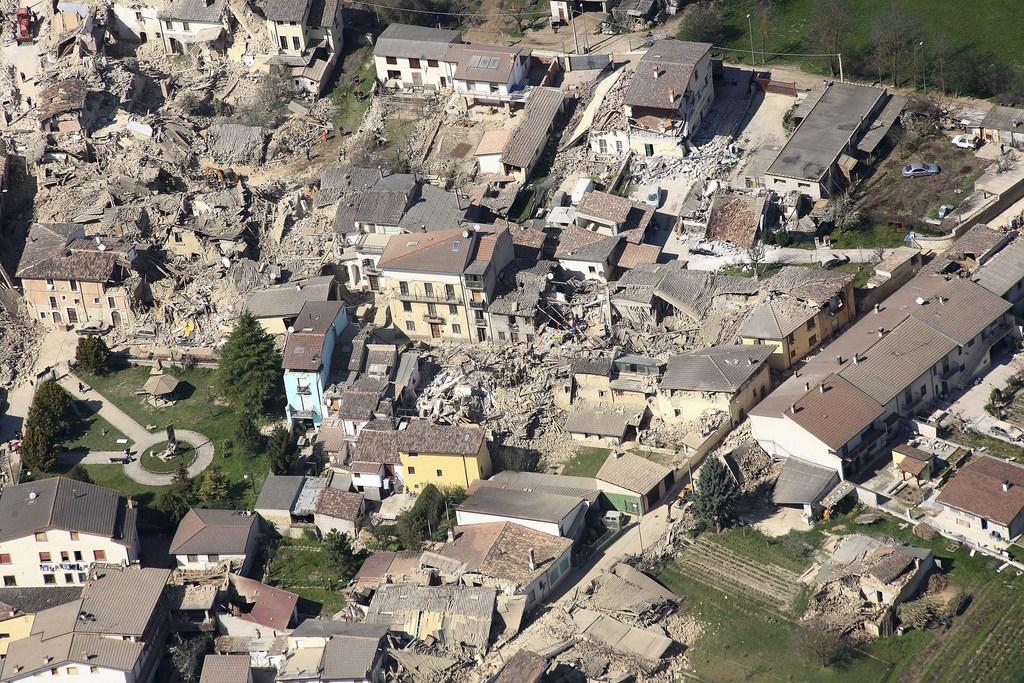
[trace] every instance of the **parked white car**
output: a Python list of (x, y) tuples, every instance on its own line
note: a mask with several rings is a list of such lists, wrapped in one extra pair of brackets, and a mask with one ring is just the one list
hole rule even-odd
[(951, 141), (953, 145), (959, 148), (973, 150), (977, 148), (978, 144), (978, 137), (971, 135), (958, 135), (953, 137)]

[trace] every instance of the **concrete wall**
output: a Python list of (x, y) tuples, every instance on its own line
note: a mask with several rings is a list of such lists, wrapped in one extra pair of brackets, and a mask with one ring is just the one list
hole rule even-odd
[(129, 294), (124, 287), (108, 287), (104, 283), (62, 280), (53, 280), (52, 285), (48, 285), (46, 280), (22, 280), (24, 297), (31, 316), (45, 325), (68, 325), (73, 317), (77, 318), (76, 326), (87, 321), (96, 321), (113, 326), (118, 318), (121, 324), (133, 321), (135, 317), (130, 305)]
[(394, 63), (389, 63), (389, 58), (375, 54), (374, 59), (377, 80), (383, 82), (394, 79), (398, 88), (403, 89), (421, 88), (432, 89), (453, 88), (453, 75), (457, 66), (454, 62), (434, 61), (423, 59), (418, 60), (419, 66), (413, 66), (417, 61), (402, 57), (390, 58)]
[(558, 523), (508, 517), (494, 514), (487, 514), (457, 510), (456, 513), (456, 520), (458, 525), (467, 525), (509, 521), (556, 537), (562, 536), (561, 531)]
[(654, 402), (654, 408), (659, 417), (669, 423), (678, 423), (691, 421), (708, 410), (716, 410), (729, 414), (730, 422), (734, 425), (741, 421), (743, 416), (767, 394), (771, 381), (769, 365), (765, 363), (759, 372), (750, 379), (737, 393), (688, 391), (659, 391)]
[(492, 468), (487, 441), (483, 440), (477, 455), (467, 456), (420, 452), (413, 456), (408, 453), (400, 453), (406, 486), (413, 492), (418, 492), (429, 483), (439, 487), (460, 487), (464, 489), (477, 479), (485, 479), (490, 476)]
[[(137, 545), (125, 545), (105, 537), (84, 533), (76, 533), (77, 539), (72, 537), (73, 532), (57, 529), (45, 530), (45, 540), (37, 541), (34, 533), (0, 543), (0, 554), (10, 555), (10, 564), (0, 564), (0, 585), (23, 587), (39, 587), (49, 585), (83, 585), (92, 562), (99, 562), (125, 564), (137, 562), (139, 558), (139, 549)], [(53, 567), (51, 571), (43, 571), (40, 565), (59, 565), (63, 563), (78, 564), (80, 568)], [(44, 574), (53, 575), (53, 582), (48, 584), (44, 579)], [(40, 553), (49, 553), (49, 560), (41, 560)]]

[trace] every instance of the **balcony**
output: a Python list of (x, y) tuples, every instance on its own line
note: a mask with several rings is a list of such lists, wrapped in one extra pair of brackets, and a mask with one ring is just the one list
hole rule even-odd
[(487, 325), (487, 319), (482, 317), (480, 318), (474, 318), (474, 324), (479, 327), (486, 327)]
[(484, 290), (484, 282), (483, 278), (470, 276), (466, 276), (465, 281), (468, 288), (472, 290)]
[(400, 292), (396, 296), (401, 301), (432, 303), (457, 304), (463, 303), (462, 299), (453, 293), (450, 297), (446, 294), (431, 294), (412, 292)]
[(91, 563), (78, 561), (74, 562), (41, 562), (39, 565), (40, 571), (45, 573), (66, 572), (71, 571), (82, 572), (87, 571)]
[(422, 320), (427, 323), (432, 324), (443, 324), (447, 321), (442, 316), (435, 314), (427, 313), (422, 316)]
[(479, 301), (470, 299), (469, 304), (470, 308), (476, 310), (485, 310), (486, 306), (486, 301), (481, 300)]

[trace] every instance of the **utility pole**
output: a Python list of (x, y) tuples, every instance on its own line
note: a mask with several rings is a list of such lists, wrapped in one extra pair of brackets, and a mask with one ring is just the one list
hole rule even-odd
[(837, 55), (838, 57), (840, 76), (841, 83), (845, 83), (843, 68), (842, 58), (842, 54), (840, 53)]
[(570, 16), (570, 22), (573, 34), (574, 41), (575, 47), (575, 52), (578, 56), (580, 54), (579, 47), (579, 43), (576, 29), (575, 20), (575, 15), (573, 12), (573, 8), (571, 4), (571, 0), (567, 3), (568, 7)]
[(752, 15), (748, 13), (746, 17), (748, 20), (748, 26), (750, 42), (750, 46), (751, 66), (753, 67), (755, 64), (755, 59), (754, 42), (752, 28), (752, 21), (751, 17)]
[(584, 54), (589, 54), (589, 42), (587, 26), (587, 22), (581, 10), (580, 15), (583, 20), (583, 28), (584, 50)]

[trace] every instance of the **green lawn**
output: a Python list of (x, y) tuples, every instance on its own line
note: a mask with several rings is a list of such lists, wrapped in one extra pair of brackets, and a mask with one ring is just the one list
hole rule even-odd
[[(898, 0), (898, 4), (908, 18), (908, 40), (924, 41), (923, 52), (928, 84), (933, 87), (945, 73), (941, 73), (934, 55), (942, 44), (948, 45), (947, 72), (952, 80), (954, 69), (972, 64), (975, 55), (985, 64), (1024, 66), (1024, 52), (1018, 49), (1020, 3), (1015, 0), (987, 0), (967, 6), (948, 0)], [(870, 57), (875, 48), (875, 31), (878, 24), (889, 19), (893, 3), (881, 0), (843, 0), (849, 19), (841, 26), (840, 50), (843, 54), (847, 76), (858, 70), (877, 78), (877, 68), (872, 68)], [(815, 0), (788, 0), (773, 4), (774, 19), (765, 43), (765, 51), (780, 53), (822, 53), (812, 40), (818, 4)], [(751, 29), (754, 35), (754, 49), (761, 50), (761, 40), (757, 0), (733, 0), (727, 3), (717, 3), (723, 11), (725, 46), (739, 50), (729, 55), (730, 59), (750, 61)], [(768, 68), (781, 62), (795, 63), (810, 71), (826, 74), (829, 70), (828, 58), (768, 58)], [(922, 56), (908, 53), (902, 71), (909, 80), (914, 72), (912, 61)], [(979, 72), (973, 87), (983, 87), (987, 85)], [(747, 15), (753, 16), (749, 25)]]
[(330, 562), (326, 553), (307, 548), (306, 546), (320, 547), (320, 541), (305, 539), (283, 539), (270, 562), (268, 584), (300, 594), (308, 602), (303, 611), (312, 612), (318, 611), (325, 617), (329, 617), (345, 606), (345, 598), (339, 592), (346, 585)]
[(830, 236), (832, 247), (837, 249), (860, 248), (871, 250), (879, 247), (890, 248), (905, 246), (904, 238), (911, 229), (879, 224), (872, 224), (859, 229), (840, 232), (833, 232)]
[(173, 457), (165, 460), (158, 456), (167, 448), (167, 442), (162, 442), (142, 453), (141, 458), (141, 464), (146, 470), (156, 473), (172, 473), (177, 470), (179, 463), (184, 463), (185, 467), (189, 467), (195, 460), (197, 452), (194, 447), (183, 442), (179, 444), (178, 449)]
[[(155, 432), (163, 431), (169, 423), (177, 428), (195, 431), (212, 440), (215, 450), (213, 464), (225, 473), (232, 484), (232, 496), (240, 507), (252, 506), (255, 497), (249, 482), (242, 477), (247, 474), (261, 480), (268, 470), (268, 463), (263, 455), (247, 458), (235, 452), (231, 445), (238, 418), (233, 410), (217, 400), (213, 387), (214, 370), (200, 368), (188, 370), (174, 368), (168, 372), (181, 381), (176, 394), (181, 398), (171, 407), (155, 408), (146, 403), (143, 397), (134, 393), (142, 387), (149, 375), (150, 367), (130, 367), (99, 376), (81, 373), (81, 379), (119, 407), (141, 424)], [(108, 465), (87, 465), (91, 475), (94, 469)], [(113, 486), (126, 493), (135, 493), (120, 486)], [(142, 487), (145, 491), (156, 492), (150, 487)]]
[(578, 447), (575, 453), (565, 465), (561, 473), (563, 475), (569, 476), (594, 477), (600, 469), (610, 453), (610, 449), (594, 447)]
[(781, 537), (768, 537), (752, 527), (733, 527), (713, 536), (713, 541), (741, 555), (755, 559), (760, 562), (776, 564), (801, 575), (811, 564), (813, 551), (820, 545), (822, 538), (822, 530), (817, 527), (805, 532), (793, 532)]
[(981, 433), (972, 429), (962, 431), (953, 431), (947, 439), (957, 443), (974, 448), (985, 448), (987, 453), (1002, 458), (1009, 458), (1024, 463), (1024, 448), (1016, 446), (1001, 439)]
[[(351, 133), (356, 131), (359, 127), (370, 102), (369, 97), (361, 97), (369, 94), (375, 79), (375, 71), (372, 58), (367, 54), (355, 53), (346, 57), (345, 72), (339, 76), (339, 82), (328, 95), (332, 102), (338, 109), (332, 120), (337, 133)], [(354, 70), (360, 80), (358, 84), (349, 72), (348, 62), (353, 60), (357, 61), (362, 57), (367, 59)]]
[(89, 412), (81, 402), (73, 402), (76, 413), (68, 422), (68, 431), (61, 443), (66, 450), (83, 449), (91, 451), (121, 451), (126, 445), (117, 443), (117, 439), (124, 439), (124, 435), (96, 413)]

